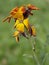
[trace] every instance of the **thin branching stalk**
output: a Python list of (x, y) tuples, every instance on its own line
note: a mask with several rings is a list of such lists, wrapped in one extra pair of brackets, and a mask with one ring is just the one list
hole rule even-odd
[(38, 65), (40, 65), (40, 63), (37, 56), (35, 52), (35, 48), (36, 42), (36, 37), (34, 37), (34, 42), (33, 44), (31, 38), (30, 41), (32, 48), (33, 55), (35, 60), (37, 64)]
[(36, 37), (34, 37), (33, 49), (33, 51), (35, 51), (36, 39)]
[(33, 52), (34, 58), (37, 64), (38, 65), (40, 65), (40, 63), (34, 50)]

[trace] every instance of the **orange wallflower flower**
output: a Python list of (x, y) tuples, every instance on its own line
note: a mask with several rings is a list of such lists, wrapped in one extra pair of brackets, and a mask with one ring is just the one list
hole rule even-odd
[(34, 14), (30, 11), (34, 10), (38, 10), (40, 9), (36, 7), (33, 5), (29, 4), (26, 6), (22, 6), (18, 8), (19, 7), (17, 7), (13, 9), (12, 10), (10, 13), (11, 14), (2, 21), (5, 22), (7, 20), (9, 23), (12, 17), (15, 21), (14, 28), (16, 28), (17, 32), (16, 30), (13, 35), (16, 39), (17, 43), (19, 40), (19, 35), (23, 35), (24, 37), (28, 38), (27, 34), (25, 32), (25, 27), (26, 29), (31, 36), (36, 36), (36, 30), (34, 26), (31, 26), (28, 20), (29, 15), (33, 15)]
[(22, 6), (18, 8), (19, 7), (16, 7), (13, 9), (12, 10), (10, 13), (10, 15), (3, 20), (4, 23), (7, 19), (8, 22), (10, 22), (11, 18), (18, 19), (22, 20), (26, 18), (30, 15), (32, 15), (34, 14), (30, 12), (33, 10), (38, 10), (40, 9), (36, 7), (33, 5), (29, 4), (26, 6)]

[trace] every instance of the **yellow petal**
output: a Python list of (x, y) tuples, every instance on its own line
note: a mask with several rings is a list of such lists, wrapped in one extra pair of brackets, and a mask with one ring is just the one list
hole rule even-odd
[(15, 24), (14, 25), (15, 28), (19, 23), (19, 20), (16, 20)]
[(28, 17), (26, 20), (25, 18), (23, 22), (26, 28), (29, 29), (29, 24)]
[(19, 31), (15, 31), (13, 35), (14, 37), (15, 35), (15, 37), (19, 35)]
[(19, 37), (18, 36), (14, 37), (16, 38), (16, 42), (19, 42)]
[(32, 35), (35, 36), (36, 36), (36, 30), (34, 26), (30, 27), (32, 28)]
[(22, 33), (24, 32), (24, 24), (23, 23), (19, 23), (16, 27), (17, 30)]
[(18, 20), (23, 20), (24, 19), (23, 14), (19, 13)]

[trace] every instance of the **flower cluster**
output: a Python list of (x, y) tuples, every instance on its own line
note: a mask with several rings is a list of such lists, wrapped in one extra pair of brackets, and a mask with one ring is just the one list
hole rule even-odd
[[(19, 40), (19, 35), (22, 35), (28, 39), (28, 34), (30, 34), (30, 36), (36, 36), (36, 30), (34, 26), (30, 25), (28, 17), (30, 16), (28, 15), (32, 15), (34, 14), (30, 11), (35, 10), (40, 10), (38, 8), (30, 4), (28, 4), (28, 5), (14, 8), (12, 11), (11, 11), (9, 16), (2, 21), (5, 22), (7, 20), (9, 23), (12, 17), (13, 18), (15, 22), (14, 27), (15, 29), (16, 27), (16, 30), (13, 35), (16, 39), (17, 43)], [(26, 32), (27, 30), (27, 34)]]

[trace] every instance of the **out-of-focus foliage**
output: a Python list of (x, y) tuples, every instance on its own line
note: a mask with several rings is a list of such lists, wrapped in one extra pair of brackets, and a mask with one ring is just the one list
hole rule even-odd
[[(0, 65), (49, 65), (49, 0), (0, 0)], [(33, 4), (39, 8), (41, 9), (38, 11), (31, 11), (35, 13), (34, 14), (31, 18), (31, 15), (29, 19), (30, 19), (30, 24), (31, 22), (34, 26), (35, 24), (35, 26), (37, 30), (36, 44), (35, 49), (36, 49), (35, 53), (35, 57), (34, 54), (32, 51), (32, 49), (31, 42), (32, 42), (33, 45), (34, 41), (33, 37), (32, 36), (31, 41), (24, 38), (25, 37), (20, 36), (22, 37), (20, 37), (21, 39), (19, 43), (16, 43), (15, 39), (12, 35), (14, 31), (13, 29), (14, 19), (13, 21), (12, 19), (10, 24), (7, 22), (3, 23), (2, 20), (4, 17), (8, 16), (10, 11), (11, 11), (11, 9), (17, 6), (19, 6), (28, 4), (30, 4), (28, 3)]]

